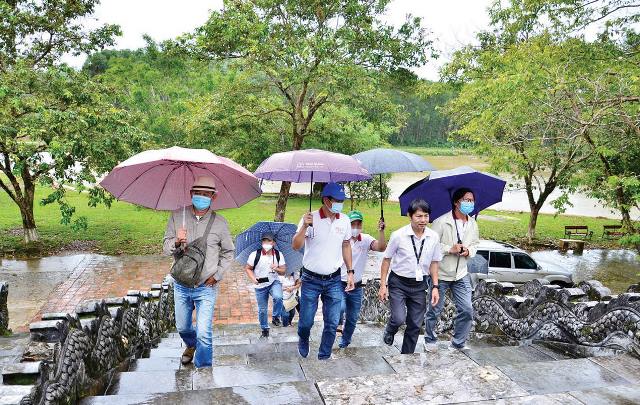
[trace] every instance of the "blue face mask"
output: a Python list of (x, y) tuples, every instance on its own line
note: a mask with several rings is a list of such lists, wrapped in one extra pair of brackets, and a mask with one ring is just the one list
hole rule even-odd
[(460, 212), (464, 214), (465, 215), (469, 215), (474, 209), (474, 202), (472, 202), (462, 201), (460, 205)]
[(206, 196), (197, 195), (193, 195), (195, 196), (192, 196), (192, 203), (196, 210), (202, 211), (210, 207), (211, 203), (211, 198)]
[(343, 208), (343, 203), (341, 202), (332, 202), (332, 207), (331, 205), (330, 211), (336, 214), (338, 214), (342, 212)]

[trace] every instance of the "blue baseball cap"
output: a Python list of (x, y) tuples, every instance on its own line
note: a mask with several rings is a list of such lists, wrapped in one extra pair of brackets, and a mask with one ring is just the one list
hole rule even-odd
[(322, 191), (322, 197), (330, 197), (336, 200), (343, 201), (345, 200), (345, 191), (343, 185), (336, 183), (327, 183), (324, 187)]

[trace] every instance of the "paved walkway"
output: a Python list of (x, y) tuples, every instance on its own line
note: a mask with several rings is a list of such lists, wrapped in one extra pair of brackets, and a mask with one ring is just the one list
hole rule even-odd
[[(44, 312), (73, 312), (77, 305), (85, 300), (124, 296), (128, 290), (148, 291), (153, 283), (160, 283), (169, 271), (170, 260), (162, 256), (123, 256), (83, 255), (84, 257), (75, 267), (67, 279), (57, 286), (44, 300), (44, 304), (31, 321), (39, 320)], [(240, 265), (234, 263), (233, 267), (221, 284), (214, 322), (218, 324), (241, 323), (256, 323), (257, 311), (253, 289), (247, 282), (245, 274)], [(19, 331), (26, 331), (28, 325), (19, 325), (15, 329)]]

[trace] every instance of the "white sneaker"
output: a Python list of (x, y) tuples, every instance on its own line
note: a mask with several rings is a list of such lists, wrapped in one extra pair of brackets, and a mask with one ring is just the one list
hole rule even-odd
[(429, 342), (423, 341), (423, 347), (425, 352), (430, 353), (437, 351), (438, 347), (438, 346), (437, 342)]
[(469, 351), (469, 349), (466, 345), (462, 347), (456, 347), (452, 345), (454, 344), (450, 344), (448, 347), (448, 350), (451, 351), (456, 351), (465, 352)]

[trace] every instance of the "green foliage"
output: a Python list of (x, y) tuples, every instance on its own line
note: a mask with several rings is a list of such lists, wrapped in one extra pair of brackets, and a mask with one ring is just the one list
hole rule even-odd
[(383, 174), (381, 180), (379, 175), (374, 175), (372, 179), (370, 180), (358, 182), (351, 182), (347, 183), (351, 205), (351, 209), (354, 209), (356, 203), (367, 203), (370, 207), (379, 206), (381, 200), (386, 201), (389, 197), (391, 191), (387, 183), (392, 176), (388, 174)]
[[(61, 56), (68, 53), (77, 55), (113, 44), (113, 37), (119, 34), (118, 26), (106, 25), (90, 30), (82, 25), (93, 12), (98, 2), (94, 0), (64, 1), (13, 0), (0, 2), (0, 170), (4, 176), (0, 178), (0, 187), (20, 209), (26, 242), (36, 241), (38, 237), (33, 211), (35, 188), (37, 182), (53, 186), (55, 191), (41, 200), (43, 204), (58, 202), (64, 224), (72, 224), (73, 230), (85, 227), (87, 223), (85, 217), (70, 221), (76, 209), (65, 201), (66, 186), (72, 182), (81, 189), (96, 182), (96, 177), (109, 170), (124, 157), (139, 149), (142, 138), (138, 130), (131, 125), (133, 118), (128, 112), (112, 105), (105, 95), (113, 93), (114, 89), (66, 66), (58, 64)], [(104, 193), (91, 192), (90, 204), (110, 200)]]
[(19, 61), (29, 66), (49, 66), (57, 62), (62, 55), (69, 53), (76, 55), (89, 52), (114, 44), (114, 36), (119, 35), (120, 31), (119, 26), (106, 24), (91, 30), (86, 29), (83, 25), (85, 19), (93, 13), (99, 1), (95, 0), (49, 0), (45, 1), (31, 0), (2, 0), (0, 4), (0, 71), (8, 69)]

